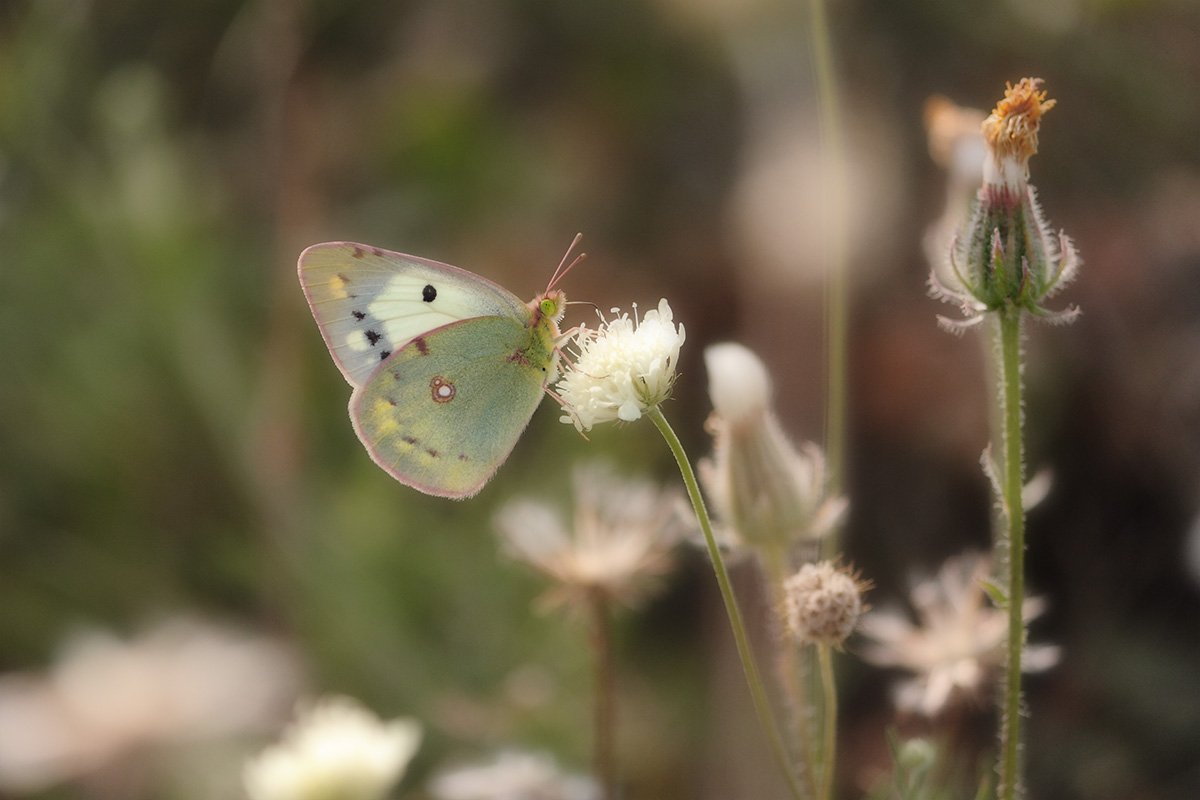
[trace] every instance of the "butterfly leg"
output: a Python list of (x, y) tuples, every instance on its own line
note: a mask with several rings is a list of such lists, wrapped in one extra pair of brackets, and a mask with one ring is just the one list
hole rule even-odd
[(544, 393), (556, 402), (564, 412), (571, 418), (580, 434), (585, 441), (591, 441), (581, 429), (578, 418), (573, 409), (563, 400), (561, 396), (548, 386), (543, 386)]

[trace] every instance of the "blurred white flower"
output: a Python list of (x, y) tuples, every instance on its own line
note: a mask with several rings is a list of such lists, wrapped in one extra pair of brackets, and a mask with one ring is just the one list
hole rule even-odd
[(601, 800), (600, 788), (588, 777), (563, 773), (551, 757), (545, 754), (506, 751), (500, 753), (491, 761), (444, 771), (430, 782), (429, 791), (436, 800)]
[(798, 542), (818, 540), (841, 520), (848, 503), (841, 497), (827, 497), (824, 455), (816, 445), (806, 444), (798, 451), (788, 440), (771, 406), (771, 381), (765, 366), (751, 350), (731, 342), (708, 347), (704, 353), (709, 375), (709, 391), (715, 409), (706, 426), (714, 439), (713, 459), (700, 461), (699, 474), (726, 539), (756, 548), (783, 552)]
[(0, 675), (0, 791), (36, 791), (67, 780), (84, 778), (119, 763), (132, 769), (145, 768), (147, 752), (159, 747), (179, 746), (268, 728), (284, 715), (300, 688), (300, 671), (294, 655), (279, 642), (188, 619), (175, 619), (159, 625), (133, 641), (123, 641), (108, 633), (92, 630), (68, 638), (58, 662), (45, 675), (17, 674)]
[(648, 311), (640, 320), (626, 313), (620, 313), (612, 320), (603, 319), (598, 329), (580, 328), (572, 338), (575, 351), (556, 387), (567, 412), (561, 419), (574, 424), (582, 433), (597, 424), (612, 421), (634, 421), (669, 398), (675, 380), (680, 349), (685, 339), (683, 324), (675, 326), (669, 304), (662, 298), (657, 309)]
[(574, 474), (574, 513), (570, 530), (556, 511), (541, 503), (530, 500), (517, 500), (502, 508), (495, 520), (509, 556), (533, 566), (557, 583), (543, 599), (547, 607), (584, 600), (595, 591), (624, 604), (635, 604), (654, 581), (672, 567), (672, 550), (681, 535), (677, 495), (642, 480), (621, 478), (610, 466), (595, 464), (578, 468)]
[(952, 280), (946, 255), (955, 233), (966, 220), (971, 205), (983, 180), (983, 164), (987, 151), (981, 127), (986, 115), (982, 110), (959, 106), (943, 96), (935, 95), (927, 99), (924, 108), (924, 119), (931, 158), (946, 171), (946, 189), (942, 215), (926, 231), (923, 242), (927, 259), (942, 281), (949, 284)]
[(349, 697), (326, 697), (302, 712), (286, 732), (282, 741), (269, 747), (246, 764), (243, 775), (245, 788), (250, 800), (377, 800), (385, 796), (403, 775), (420, 742), (422, 730), (417, 722), (409, 719), (397, 719), (385, 723)]
[[(1004, 664), (1008, 621), (1007, 611), (989, 605), (983, 583), (989, 578), (990, 564), (986, 558), (976, 555), (964, 555), (946, 560), (935, 579), (921, 581), (911, 590), (910, 598), (919, 622), (915, 626), (906, 614), (893, 610), (870, 611), (860, 622), (859, 631), (874, 642), (863, 648), (863, 659), (880, 666), (899, 667), (915, 674), (902, 682), (896, 687), (895, 700), (899, 709), (934, 717), (950, 702), (956, 692), (968, 696), (981, 690), (989, 677)], [(1059, 647), (1027, 644), (1023, 654), (1023, 670), (1029, 672), (1046, 670), (1059, 660)], [(1044, 603), (1032, 597), (1024, 602), (1023, 611), (1026, 622), (1044, 611)]]

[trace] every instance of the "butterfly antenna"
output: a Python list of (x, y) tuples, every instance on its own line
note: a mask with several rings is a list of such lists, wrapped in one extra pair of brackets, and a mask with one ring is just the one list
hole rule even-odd
[[(543, 388), (544, 393), (553, 399), (560, 406), (561, 410), (569, 416), (573, 421), (577, 421), (577, 417), (576, 413), (562, 398), (562, 397), (551, 388), (547, 386)], [(586, 441), (591, 441), (583, 430), (579, 430), (580, 436)]]
[(570, 257), (572, 252), (582, 239), (582, 233), (577, 233), (568, 248), (548, 283), (546, 291), (548, 292), (555, 288), (557, 285), (573, 268), (586, 259), (586, 253), (580, 253), (572, 260), (568, 263)]

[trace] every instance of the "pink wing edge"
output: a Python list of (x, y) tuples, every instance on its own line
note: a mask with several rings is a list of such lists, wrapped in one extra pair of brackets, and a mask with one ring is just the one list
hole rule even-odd
[[(360, 391), (357, 387), (352, 394), (348, 406), (349, 416), (356, 435), (374, 463), (395, 480), (422, 493), (433, 496), (458, 500), (468, 499), (476, 495), (487, 485), (510, 456), (515, 446), (499, 461), (495, 464), (491, 471), (485, 474), (477, 484), (462, 491), (454, 491), (417, 481), (383, 460), (378, 452), (362, 431), (356, 411), (356, 404), (360, 398)], [(526, 428), (533, 415), (526, 422)]]
[(306, 256), (313, 250), (339, 248), (360, 249), (378, 258), (394, 258), (407, 259), (432, 268), (457, 273), (486, 284), (503, 296), (509, 297), (519, 305), (526, 305), (521, 299), (505, 288), (487, 278), (462, 268), (442, 262), (389, 250), (362, 243), (350, 241), (328, 241), (307, 246), (297, 258), (297, 275), (307, 304), (329, 353), (342, 376), (353, 389), (359, 385), (353, 381), (343, 361), (337, 354), (335, 346), (318, 318), (309, 284), (305, 281), (303, 267)]
[[(460, 500), (468, 499), (478, 494), (495, 475), (511, 454), (511, 449), (478, 484), (464, 491), (449, 491), (414, 480), (381, 459), (378, 453), (362, 432), (355, 411), (361, 387), (353, 382), (327, 334), (317, 318), (309, 288), (303, 277), (303, 262), (310, 251), (323, 248), (360, 248), (377, 257), (390, 257), (408, 259), (435, 268), (461, 274), (486, 283), (501, 293), (510, 296), (520, 303), (519, 297), (490, 279), (460, 267), (426, 258), (352, 241), (330, 241), (310, 245), (303, 250), (297, 260), (297, 273), (307, 304), (330, 354), (343, 377), (353, 389), (348, 405), (349, 416), (356, 435), (375, 464), (399, 483), (431, 496)], [(457, 324), (465, 320), (458, 320), (423, 333), (427, 335), (450, 325)], [(381, 361), (376, 371), (383, 368), (392, 358)], [(411, 341), (394, 350), (393, 356), (409, 345)], [(525, 426), (532, 420), (532, 413)]]
[[(540, 399), (527, 419), (512, 447), (477, 484), (461, 492), (449, 491), (430, 485), (423, 484), (411, 478), (383, 460), (361, 429), (355, 405), (360, 401), (361, 387), (355, 386), (348, 404), (348, 413), (355, 433), (374, 463), (395, 480), (427, 495), (459, 500), (471, 498), (480, 492), (491, 480), (511, 455), (517, 442), (532, 420), (533, 415), (541, 405)], [(380, 363), (367, 382), (371, 380), (378, 371), (384, 369), (396, 356), (409, 346), (411, 342), (398, 348), (385, 360)], [(421, 336), (427, 336), (451, 326), (462, 324), (469, 320), (457, 320), (430, 330)], [(545, 389), (546, 381), (542, 382)]]

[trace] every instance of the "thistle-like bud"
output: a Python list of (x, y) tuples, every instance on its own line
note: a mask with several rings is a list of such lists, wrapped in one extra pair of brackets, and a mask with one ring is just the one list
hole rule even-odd
[(784, 612), (788, 630), (799, 644), (820, 644), (839, 647), (854, 630), (863, 611), (862, 595), (866, 588), (854, 575), (837, 568), (829, 560), (813, 564), (806, 564), (796, 573), (784, 582)]
[(1041, 304), (1066, 284), (1078, 270), (1079, 260), (1070, 239), (1062, 232), (1052, 233), (1038, 204), (1034, 187), (1028, 183), (1028, 159), (1037, 152), (1041, 117), (1056, 104), (1040, 88), (1041, 79), (1024, 78), (1015, 85), (1007, 84), (1005, 95), (981, 125), (987, 149), (983, 167), (983, 182), (970, 216), (949, 247), (949, 281), (940, 278), (936, 269), (929, 278), (933, 294), (961, 306), (966, 319), (960, 322), (940, 318), (944, 326), (956, 330), (979, 323), (985, 313), (1018, 308), (1052, 321), (1069, 322), (1079, 313), (1075, 308), (1050, 313)]

